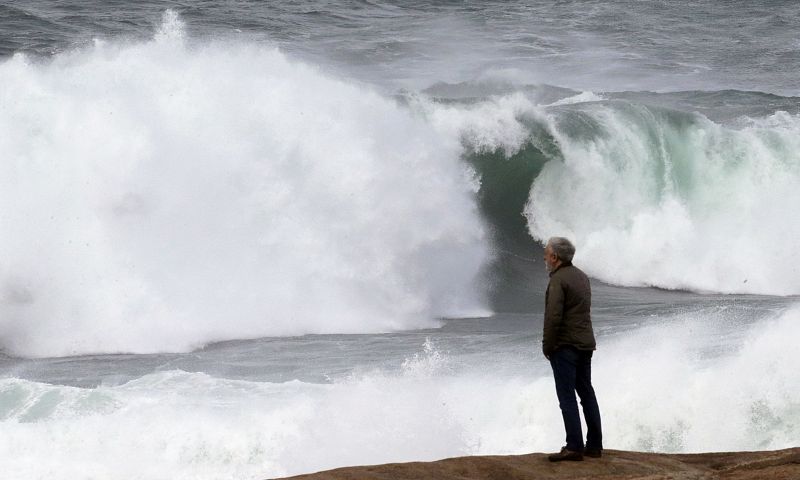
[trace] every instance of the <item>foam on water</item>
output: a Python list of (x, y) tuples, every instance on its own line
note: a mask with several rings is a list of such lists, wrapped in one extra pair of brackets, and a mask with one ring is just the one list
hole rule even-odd
[[(85, 389), (42, 384), (13, 378), (0, 380), (0, 459), (9, 478), (50, 479), (116, 478), (185, 479), (265, 478), (356, 464), (427, 460), (467, 454), (517, 454), (558, 449), (564, 437), (550, 372), (545, 367), (502, 378), (492, 372), (491, 365), (499, 359), (487, 358), (480, 367), (456, 372), (449, 366), (461, 360), (439, 350), (430, 338), (399, 370), (361, 372), (320, 385), (295, 381), (280, 384), (237, 381), (175, 371), (152, 374), (124, 384)], [(800, 403), (795, 395), (800, 387), (800, 375), (793, 368), (794, 342), (800, 332), (800, 308), (796, 307), (756, 322), (740, 336), (726, 337), (725, 332), (736, 324), (726, 311), (701, 311), (665, 318), (665, 325), (644, 327), (624, 335), (604, 338), (594, 360), (594, 380), (603, 413), (606, 448), (682, 452), (789, 448), (800, 435)], [(708, 338), (717, 338), (721, 353), (708, 355)], [(532, 367), (546, 364), (541, 355), (532, 356)]]
[(558, 100), (546, 106), (554, 107), (553, 106), (567, 105), (588, 102), (600, 101), (603, 100), (602, 96), (598, 95), (593, 92), (589, 91), (585, 91), (573, 96)]
[(701, 115), (622, 101), (608, 101), (588, 91), (543, 106), (524, 93), (497, 96), (478, 103), (443, 104), (417, 99), (411, 106), (424, 112), (433, 127), (444, 136), (460, 135), (467, 149), (478, 152), (503, 151), (508, 158), (525, 149), (535, 151), (534, 160), (543, 163), (541, 173), (534, 179), (525, 211), (531, 236), (543, 242), (552, 235), (566, 235), (578, 243), (577, 261), (592, 276), (620, 286), (650, 286), (706, 292), (787, 295), (800, 294), (800, 254), (792, 243), (800, 234), (800, 222), (794, 221), (800, 204), (800, 116), (779, 112), (760, 118), (740, 118), (732, 125), (717, 124)]
[(734, 125), (721, 125), (699, 115), (621, 101), (605, 101), (589, 91), (543, 106), (521, 93), (497, 97), (478, 103), (445, 105), (421, 101), (414, 105), (427, 113), (433, 127), (444, 134), (459, 132), (467, 148), (479, 152), (503, 151), (508, 158), (524, 149), (534, 150), (544, 167), (532, 184), (526, 212), (531, 236), (543, 242), (552, 235), (566, 235), (578, 243), (577, 261), (590, 275), (616, 285), (651, 286), (707, 292), (788, 295), (800, 294), (799, 254), (793, 243), (800, 233), (795, 213), (800, 209), (800, 116), (779, 112), (760, 118), (739, 118)]
[(44, 64), (18, 54), (0, 65), (0, 207), (0, 348), (17, 355), (54, 356), (92, 352), (147, 352), (188, 350), (213, 340), (315, 332), (370, 332), (433, 325), (435, 316), (487, 313), (473, 282), (488, 253), (474, 198), (474, 174), (459, 159), (458, 137), (446, 138), (432, 131), (424, 120), (364, 87), (332, 78), (307, 65), (291, 61), (273, 47), (223, 41), (194, 44), (184, 38), (181, 20), (169, 10), (153, 40), (142, 43), (95, 42), (93, 47), (60, 54)]
[[(487, 313), (474, 281), (491, 250), (475, 202), (480, 180), (461, 158), (465, 152), (518, 154), (531, 148), (546, 165), (531, 186), (526, 213), (533, 238), (567, 234), (579, 244), (577, 262), (595, 277), (615, 284), (786, 295), (800, 293), (797, 252), (800, 166), (800, 117), (783, 113), (722, 126), (702, 116), (609, 99), (589, 91), (541, 103), (523, 91), (445, 104), (411, 94), (403, 106), (355, 82), (336, 79), (271, 47), (240, 41), (186, 39), (181, 18), (170, 10), (148, 42), (97, 41), (91, 47), (59, 54), (46, 62), (19, 55), (0, 63), (0, 320), (0, 350), (22, 356), (54, 356), (95, 352), (185, 351), (215, 340), (304, 333), (371, 332), (436, 325), (435, 316)], [(562, 444), (563, 428), (546, 362), (531, 344), (531, 368), (519, 371), (489, 350), (483, 357), (441, 352), (432, 338), (392, 370), (359, 371), (327, 383), (242, 381), (174, 370), (149, 374), (126, 383), (79, 389), (10, 377), (0, 379), (0, 463), (7, 478), (223, 479), (264, 478), (348, 465), (433, 459), (466, 454), (511, 454), (555, 450)], [(800, 307), (740, 325), (726, 313), (701, 307), (625, 331), (603, 330), (593, 369), (609, 448), (682, 452), (790, 447), (800, 436), (800, 381), (793, 352), (800, 329)]]
[(567, 234), (579, 244), (577, 261), (596, 277), (613, 284), (783, 295), (800, 293), (793, 239), (800, 235), (800, 224), (791, 220), (800, 206), (799, 118), (785, 113), (743, 121), (736, 128), (715, 123), (701, 116), (607, 99), (588, 91), (541, 105), (521, 91), (470, 103), (443, 104), (411, 94), (405, 107), (360, 85), (333, 78), (266, 46), (240, 41), (189, 41), (178, 16), (168, 10), (152, 41), (135, 43), (103, 42), (38, 63), (20, 54), (0, 64), (0, 128), (7, 133), (0, 138), (0, 229), (10, 233), (0, 237), (0, 349), (21, 356), (52, 356), (98, 352), (185, 351), (215, 340), (304, 333), (371, 332), (435, 325), (435, 316), (487, 313), (476, 278), (491, 248), (476, 206), (477, 176), (460, 157), (466, 152), (504, 151), (509, 157), (532, 145), (548, 160), (532, 187), (526, 213), (533, 238)]
[(737, 128), (721, 126), (702, 117), (626, 103), (588, 104), (578, 111), (551, 117), (548, 129), (560, 147), (560, 160), (548, 162), (533, 184), (527, 211), (531, 234), (538, 240), (561, 234), (571, 237), (579, 244), (577, 260), (591, 275), (617, 285), (649, 285), (675, 289), (732, 293), (736, 292), (781, 295), (800, 294), (800, 255), (793, 242), (800, 234), (796, 213), (800, 208), (800, 117), (780, 112)]

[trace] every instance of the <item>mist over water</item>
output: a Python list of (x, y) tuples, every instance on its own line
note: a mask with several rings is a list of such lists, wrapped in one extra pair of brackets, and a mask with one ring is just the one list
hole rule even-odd
[(356, 464), (425, 460), (468, 454), (515, 454), (559, 449), (563, 433), (548, 364), (539, 351), (545, 273), (539, 244), (551, 235), (568, 235), (578, 244), (577, 264), (593, 277), (593, 319), (599, 347), (593, 366), (608, 448), (674, 452), (769, 449), (797, 446), (800, 376), (791, 366), (798, 321), (797, 253), (800, 109), (795, 81), (798, 59), (792, 5), (718, 7), (711, 3), (657, 5), (639, 2), (573, 3), (390, 4), (358, 1), (251, 4), (140, 2), (129, 4), (39, 2), (0, 6), (0, 369), (0, 463), (10, 478), (264, 478)]

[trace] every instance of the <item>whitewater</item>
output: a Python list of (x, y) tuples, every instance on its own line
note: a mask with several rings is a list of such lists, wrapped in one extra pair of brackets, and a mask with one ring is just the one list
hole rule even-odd
[[(346, 4), (298, 12), (287, 6), (248, 10), (258, 28), (241, 19), (233, 23), (212, 7), (201, 12), (157, 3), (127, 12), (148, 19), (134, 34), (80, 23), (103, 15), (80, 9), (65, 17), (47, 1), (33, 10), (4, 6), (24, 30), (27, 20), (50, 26), (51, 43), (2, 36), (0, 41), (0, 257), (0, 464), (8, 479), (214, 479), (265, 478), (349, 465), (556, 450), (564, 434), (548, 364), (539, 351), (545, 277), (540, 244), (552, 235), (568, 236), (579, 246), (575, 262), (593, 278), (595, 331), (599, 340), (594, 375), (609, 448), (677, 452), (773, 449), (795, 446), (800, 435), (800, 375), (793, 366), (793, 343), (800, 332), (800, 255), (795, 248), (800, 232), (800, 103), (780, 71), (757, 86), (751, 69), (743, 68), (725, 84), (713, 72), (736, 70), (718, 58), (700, 59), (666, 75), (597, 63), (598, 55), (621, 63), (653, 53), (634, 46), (623, 56), (608, 43), (587, 44), (542, 27), (539, 41), (580, 55), (531, 52), (532, 63), (520, 61), (523, 42), (501, 45), (488, 33), (509, 28), (494, 7), (485, 7), (481, 31), (464, 10), (448, 11), (436, 21), (436, 10), (357, 2), (359, 14), (348, 14)], [(379, 34), (352, 35), (347, 28), (398, 22), (397, 45), (381, 46)], [(314, 31), (296, 38), (283, 30), (285, 21)], [(598, 18), (624, 7), (609, 2), (586, 18)], [(84, 33), (55, 34), (72, 21)], [(414, 42), (428, 42), (430, 56), (418, 54)], [(519, 18), (534, 14), (517, 5)]]

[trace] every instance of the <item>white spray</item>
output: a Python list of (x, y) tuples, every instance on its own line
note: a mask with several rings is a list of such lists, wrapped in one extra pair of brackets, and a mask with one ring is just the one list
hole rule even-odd
[(475, 201), (473, 173), (459, 160), (459, 138), (444, 139), (407, 110), (367, 89), (333, 79), (308, 66), (292, 62), (274, 48), (225, 41), (188, 45), (179, 18), (169, 11), (153, 41), (124, 45), (96, 42), (92, 48), (61, 54), (43, 65), (18, 54), (0, 65), (0, 232), (0, 348), (21, 355), (63, 355), (93, 352), (143, 352), (188, 350), (213, 340), (306, 333), (385, 331), (433, 324), (435, 316), (486, 313), (473, 282), (488, 253)]

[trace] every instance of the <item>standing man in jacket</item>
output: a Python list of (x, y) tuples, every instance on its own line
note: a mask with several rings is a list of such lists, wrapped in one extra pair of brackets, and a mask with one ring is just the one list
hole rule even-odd
[[(554, 236), (548, 240), (544, 252), (544, 259), (550, 278), (546, 294), (543, 340), (543, 353), (550, 362), (553, 370), (557, 394), (566, 432), (566, 446), (559, 452), (548, 457), (550, 461), (582, 461), (585, 456), (597, 458), (602, 456), (602, 436), (600, 412), (591, 380), (591, 359), (596, 346), (590, 315), (591, 299), (591, 289), (588, 277), (571, 263), (576, 249), (568, 239)], [(575, 394), (576, 390), (580, 398), (587, 426), (587, 439), (584, 447), (581, 423)]]

